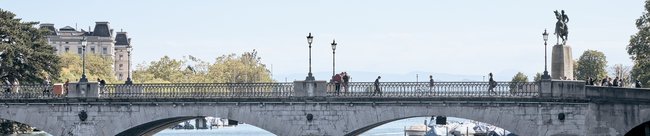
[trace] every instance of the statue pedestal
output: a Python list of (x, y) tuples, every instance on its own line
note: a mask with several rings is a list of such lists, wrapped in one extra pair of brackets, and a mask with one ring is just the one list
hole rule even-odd
[(552, 79), (561, 79), (559, 80), (568, 79), (574, 79), (573, 67), (572, 50), (570, 46), (561, 44), (553, 45), (552, 54), (551, 71), (551, 75)]

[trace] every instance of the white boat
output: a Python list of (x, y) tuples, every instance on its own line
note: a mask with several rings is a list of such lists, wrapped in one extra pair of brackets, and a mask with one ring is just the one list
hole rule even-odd
[(422, 124), (416, 124), (418, 125), (413, 125), (404, 130), (407, 136), (424, 136), (429, 129), (426, 125)]

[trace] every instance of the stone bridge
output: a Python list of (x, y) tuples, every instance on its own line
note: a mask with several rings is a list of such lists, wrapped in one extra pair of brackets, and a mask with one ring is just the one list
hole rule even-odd
[[(540, 82), (522, 83), (499, 82), (492, 90), (486, 82), (440, 82), (431, 87), (426, 83), (404, 82), (384, 83), (379, 87), (384, 91), (380, 94), (374, 94), (367, 90), (374, 90), (372, 83), (352, 83), (338, 93), (329, 85), (322, 81), (283, 83), (222, 84), (164, 84), (110, 85), (101, 88), (94, 83), (69, 86), (70, 93), (64, 96), (41, 97), (39, 93), (40, 88), (31, 89), (24, 87), (22, 92), (12, 95), (4, 94), (0, 104), (0, 118), (21, 122), (57, 136), (72, 135), (96, 135), (100, 136), (123, 135), (151, 135), (185, 120), (209, 116), (232, 119), (259, 127), (280, 136), (323, 135), (339, 136), (344, 135), (357, 135), (375, 127), (392, 121), (413, 117), (427, 117), (436, 115), (465, 118), (491, 124), (521, 135), (544, 136), (582, 136), (650, 135), (650, 90), (644, 89), (586, 86), (580, 81), (544, 80)], [(87, 119), (82, 121), (79, 116), (82, 112), (87, 114)]]

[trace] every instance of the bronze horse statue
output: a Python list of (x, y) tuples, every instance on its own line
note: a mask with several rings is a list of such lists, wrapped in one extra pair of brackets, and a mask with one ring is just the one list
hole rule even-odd
[[(556, 23), (555, 31), (554, 33), (556, 36), (558, 40), (561, 38), (563, 42), (561, 43), (565, 44), (568, 39), (568, 28), (566, 24), (569, 20), (565, 13), (564, 15), (564, 11), (563, 9), (561, 14), (556, 10), (554, 12), (558, 20)], [(559, 41), (558, 42), (559, 45)]]

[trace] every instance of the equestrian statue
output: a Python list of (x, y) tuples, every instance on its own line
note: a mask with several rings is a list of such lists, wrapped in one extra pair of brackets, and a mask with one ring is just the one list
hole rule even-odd
[(556, 9), (554, 12), (557, 19), (555, 30), (554, 34), (556, 35), (558, 41), (557, 42), (558, 45), (560, 37), (562, 40), (562, 44), (564, 45), (568, 39), (568, 30), (567, 23), (569, 22), (569, 18), (568, 17), (562, 9), (560, 14)]

